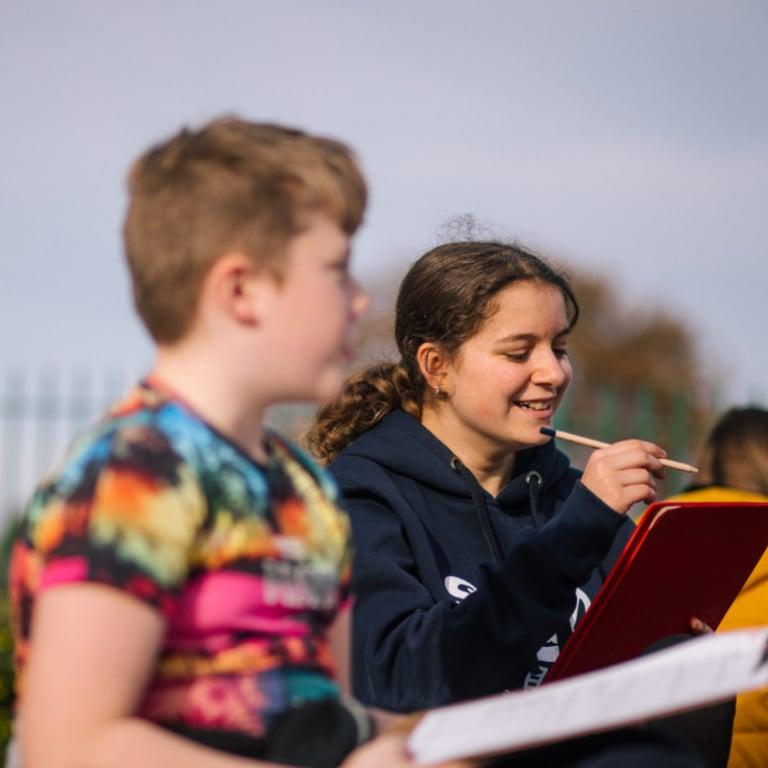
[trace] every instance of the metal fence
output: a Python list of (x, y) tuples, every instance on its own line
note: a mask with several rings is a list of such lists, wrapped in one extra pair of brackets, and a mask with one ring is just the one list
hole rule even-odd
[[(652, 390), (641, 387), (630, 393), (622, 393), (615, 387), (608, 386), (595, 393), (590, 402), (574, 405), (567, 394), (555, 418), (555, 426), (560, 429), (585, 435), (607, 442), (611, 442), (632, 437), (653, 441), (663, 446), (670, 457), (688, 463), (695, 463), (696, 454), (713, 417), (720, 409), (715, 403), (705, 406), (695, 402), (690, 393), (682, 392), (661, 402)], [(676, 472), (667, 472), (665, 480), (657, 481), (658, 499), (678, 491), (694, 480), (692, 476)], [(564, 444), (560, 448), (570, 455), (574, 465), (583, 467), (590, 450)]]
[[(101, 416), (140, 376), (116, 371), (96, 372), (84, 369), (68, 370), (50, 368), (37, 371), (12, 370), (0, 373), (0, 526), (20, 512), (38, 482), (54, 464), (78, 432)], [(311, 419), (313, 407), (297, 405), (276, 407), (270, 411), (268, 420), (272, 427), (297, 438)]]
[(5, 519), (20, 508), (33, 489), (34, 485), (49, 468), (78, 430), (98, 417), (125, 388), (128, 381), (127, 375), (116, 372), (97, 374), (82, 369), (66, 372), (56, 369), (49, 369), (38, 372), (6, 371), (0, 384), (0, 511)]
[[(50, 467), (76, 433), (99, 416), (135, 380), (135, 376), (113, 371), (102, 372), (48, 369), (37, 371), (10, 371), (0, 375), (0, 522), (19, 511), (37, 482)], [(558, 427), (608, 441), (631, 435), (662, 441), (670, 455), (685, 461), (691, 460), (694, 448), (701, 436), (701, 418), (695, 416), (695, 409), (689, 398), (682, 395), (662, 410), (649, 392), (640, 389), (628, 400), (612, 388), (596, 394), (592, 403), (576, 407), (566, 398), (556, 419)], [(297, 437), (311, 417), (312, 408), (284, 406), (273, 410), (269, 422), (284, 433)], [(665, 493), (676, 491), (687, 478), (672, 473), (661, 490)], [(563, 446), (579, 466), (586, 460), (586, 452), (572, 446)]]

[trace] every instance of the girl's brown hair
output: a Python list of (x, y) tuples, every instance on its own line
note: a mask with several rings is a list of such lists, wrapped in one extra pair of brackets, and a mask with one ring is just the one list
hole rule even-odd
[(463, 241), (441, 245), (426, 253), (413, 264), (401, 283), (396, 304), (395, 340), (402, 359), (396, 363), (380, 363), (354, 373), (348, 378), (338, 399), (322, 407), (306, 437), (310, 449), (319, 459), (330, 461), (358, 436), (372, 427), (391, 411), (401, 409), (419, 420), (425, 399), (437, 397), (426, 385), (416, 358), (417, 349), (426, 341), (438, 343), (449, 356), (454, 356), (464, 342), (473, 336), (498, 309), (495, 298), (499, 291), (514, 282), (524, 280), (556, 286), (564, 295), (570, 328), (577, 322), (579, 308), (567, 279), (535, 254), (519, 245), (490, 241)]
[(741, 407), (728, 410), (720, 418), (710, 433), (705, 446), (702, 464), (702, 482), (744, 490), (768, 495), (768, 411), (757, 407)]

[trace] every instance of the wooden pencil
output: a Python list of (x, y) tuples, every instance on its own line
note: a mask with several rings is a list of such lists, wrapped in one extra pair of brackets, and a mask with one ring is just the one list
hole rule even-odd
[[(594, 448), (604, 448), (609, 446), (609, 443), (578, 435), (560, 430), (556, 430), (546, 427), (541, 427), (539, 431), (543, 434), (577, 444)], [(664, 466), (668, 468), (689, 473), (698, 473), (699, 469), (689, 464), (669, 459), (660, 459), (660, 463)]]

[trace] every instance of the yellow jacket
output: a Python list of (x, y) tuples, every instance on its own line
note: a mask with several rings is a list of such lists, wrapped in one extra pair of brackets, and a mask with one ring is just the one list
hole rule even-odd
[[(766, 768), (768, 764), (768, 687), (737, 696), (733, 737), (728, 768)], [(718, 627), (718, 631), (768, 624), (768, 549), (763, 555)], [(768, 502), (768, 496), (721, 486), (706, 486), (671, 497), (670, 501), (700, 501), (704, 502), (735, 501), (753, 501)]]

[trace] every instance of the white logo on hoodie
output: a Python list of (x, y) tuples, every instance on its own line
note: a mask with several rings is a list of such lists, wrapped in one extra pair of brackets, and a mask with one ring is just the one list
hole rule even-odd
[(456, 600), (464, 600), (468, 595), (478, 591), (474, 585), (460, 577), (449, 575), (444, 580), (445, 587), (449, 595)]
[[(559, 656), (560, 644), (557, 634), (553, 634), (537, 652), (538, 668), (529, 672), (526, 676), (523, 687), (527, 688), (539, 686), (550, 668)], [(575, 592), (576, 603), (573, 611), (568, 621), (573, 632), (576, 625), (583, 617), (591, 604), (589, 596), (581, 589), (577, 588)]]

